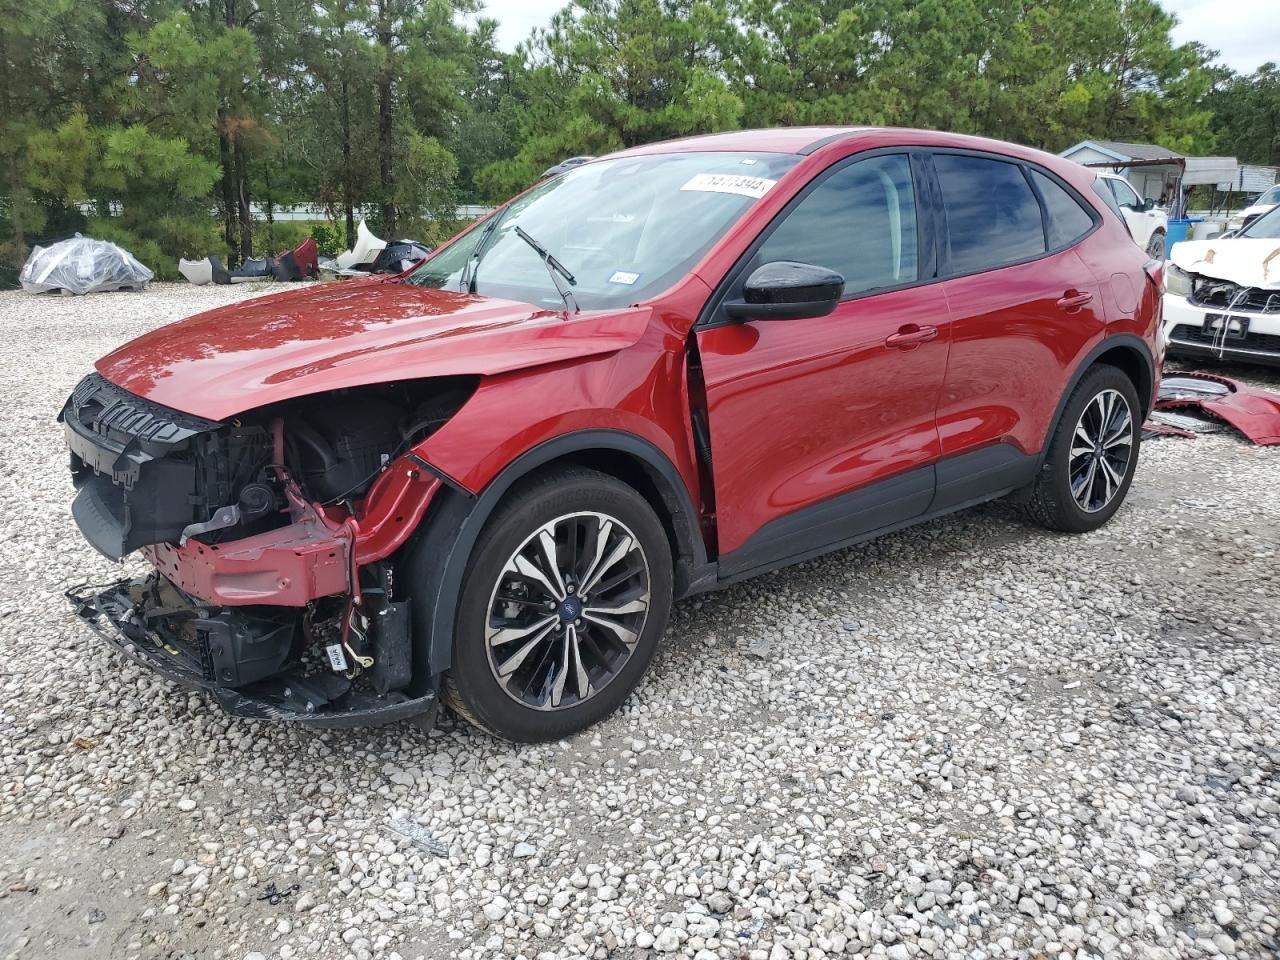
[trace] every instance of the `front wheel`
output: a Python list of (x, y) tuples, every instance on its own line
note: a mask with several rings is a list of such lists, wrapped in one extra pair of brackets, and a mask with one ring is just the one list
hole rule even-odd
[(1104, 525), (1120, 507), (1131, 484), (1137, 465), (1141, 438), (1140, 405), (1135, 388), (1127, 375), (1115, 367), (1100, 365), (1088, 371), (1072, 393), (1053, 436), (1046, 459), (1036, 479), (1026, 510), (1032, 519), (1050, 529), (1068, 532), (1086, 532)]
[(1165, 253), (1166, 233), (1164, 230), (1158, 230), (1153, 233), (1149, 239), (1146, 249), (1148, 256), (1154, 260), (1163, 261), (1166, 259)]
[(451, 670), (445, 680), (445, 698), (455, 711), (494, 735), (520, 742), (552, 741), (583, 729), (614, 712), (647, 670), (667, 621), (672, 598), (672, 559), (664, 529), (646, 500), (632, 488), (603, 473), (578, 467), (549, 473), (513, 490), (485, 527), (469, 563), (459, 607)]

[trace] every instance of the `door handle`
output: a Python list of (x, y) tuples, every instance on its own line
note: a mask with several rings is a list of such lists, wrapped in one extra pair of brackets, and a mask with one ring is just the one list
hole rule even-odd
[(899, 331), (887, 337), (884, 344), (890, 348), (908, 350), (914, 349), (923, 343), (936, 339), (938, 335), (938, 330), (934, 325), (919, 326), (915, 324), (907, 324), (900, 328)]
[(1076, 312), (1093, 300), (1093, 294), (1088, 292), (1080, 292), (1076, 290), (1068, 290), (1064, 296), (1057, 301), (1057, 306), (1067, 312), (1070, 313)]

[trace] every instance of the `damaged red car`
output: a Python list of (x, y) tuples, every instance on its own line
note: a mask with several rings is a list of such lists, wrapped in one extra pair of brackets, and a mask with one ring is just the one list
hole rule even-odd
[(125, 652), (175, 680), (208, 690), (230, 714), (332, 725), (432, 719), (441, 700), (487, 731), (522, 742), (560, 738), (610, 714), (639, 683), (662, 637), (673, 601), (991, 499), (1011, 495), (1048, 528), (1079, 532), (1099, 527), (1120, 507), (1136, 470), (1141, 426), (1158, 384), (1161, 276), (1096, 189), (1093, 172), (1035, 150), (944, 133), (850, 128), (797, 128), (724, 134), (638, 147), (568, 169), (502, 206), (406, 275), (308, 288), (227, 306), (153, 331), (111, 353), (77, 386), (62, 411), (75, 486), (74, 517), (88, 542), (113, 559), (141, 550), (150, 574), (70, 594), (82, 617)]

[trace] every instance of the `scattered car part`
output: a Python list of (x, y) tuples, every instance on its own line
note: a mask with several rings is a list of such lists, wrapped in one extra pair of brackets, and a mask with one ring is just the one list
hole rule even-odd
[(376, 274), (399, 274), (411, 269), (431, 254), (432, 248), (414, 240), (400, 239), (388, 243), (375, 259), (369, 272)]
[(280, 281), (297, 281), (318, 276), (317, 248), (314, 238), (307, 238), (292, 250), (283, 251), (272, 258), (246, 259), (237, 271), (227, 271), (217, 256), (210, 256), (200, 261), (179, 260), (179, 271), (191, 284), (204, 285), (209, 283), (228, 284), (273, 279)]
[(406, 816), (399, 816), (391, 819), (384, 825), (384, 830), (401, 839), (407, 840), (426, 852), (438, 857), (448, 857), (448, 846), (434, 836), (430, 829), (412, 820)]
[(281, 252), (269, 262), (267, 271), (277, 281), (297, 281), (318, 276), (318, 261), (316, 241), (312, 238), (308, 238), (292, 250)]
[(207, 285), (213, 282), (214, 276), (214, 267), (212, 258), (207, 257), (198, 261), (192, 261), (180, 258), (178, 266), (181, 274), (193, 285)]
[(353, 248), (339, 255), (332, 263), (333, 269), (337, 271), (353, 270), (365, 265), (372, 265), (378, 255), (386, 246), (385, 242), (374, 235), (369, 229), (366, 222), (362, 220), (357, 229), (357, 240)]
[(154, 274), (130, 253), (113, 243), (77, 235), (45, 246), (35, 245), (21, 270), (19, 279), (24, 290), (30, 293), (58, 292), (67, 295), (82, 295), (90, 293), (123, 290), (143, 290)]
[(283, 889), (277, 889), (277, 884), (273, 881), (269, 881), (265, 888), (263, 895), (257, 898), (258, 901), (264, 901), (273, 906), (279, 905), (285, 900), (300, 889), (299, 883), (293, 883)]
[[(1253, 442), (1260, 445), (1280, 445), (1280, 396), (1222, 376), (1200, 372), (1169, 374), (1162, 379), (1155, 406), (1156, 412), (1198, 410), (1233, 427)], [(1195, 429), (1188, 424), (1176, 422), (1172, 424), (1187, 429)]]

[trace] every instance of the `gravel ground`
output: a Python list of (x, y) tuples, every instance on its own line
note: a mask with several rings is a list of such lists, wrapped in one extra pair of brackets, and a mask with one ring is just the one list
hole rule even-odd
[(59, 594), (70, 583), (118, 574), (75, 534), (56, 409), (97, 355), (156, 324), (252, 294), (250, 289), (157, 285), (147, 292), (62, 301), (2, 292), (0, 508), (0, 956), (73, 958), (514, 957), (954, 957), (1275, 957), (1280, 943), (1280, 655), (1277, 640), (1278, 449), (1253, 448), (1231, 434), (1150, 442), (1128, 504), (1106, 529), (1084, 537), (1051, 536), (1022, 523), (1006, 505), (993, 504), (679, 605), (654, 670), (621, 713), (588, 733), (555, 745), (520, 747), (494, 741), (445, 716), (431, 735), (410, 727), (323, 733), (226, 719), (206, 702), (122, 661), (78, 625)]

